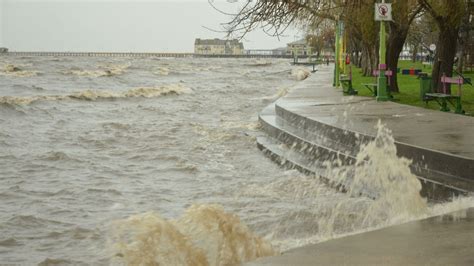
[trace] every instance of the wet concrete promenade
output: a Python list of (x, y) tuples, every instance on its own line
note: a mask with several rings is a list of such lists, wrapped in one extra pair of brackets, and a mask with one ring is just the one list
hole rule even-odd
[[(453, 193), (474, 193), (474, 118), (467, 116), (400, 104), (393, 102), (376, 102), (374, 98), (349, 96), (343, 96), (341, 89), (332, 88), (332, 67), (320, 66), (319, 71), (272, 105), (263, 110), (259, 117), (265, 131), (269, 137), (257, 139), (260, 149), (281, 157), (289, 151), (277, 151), (281, 143), (295, 147), (295, 143), (299, 143), (300, 147), (310, 146), (318, 151), (316, 155), (303, 152), (300, 161), (320, 161), (322, 157), (328, 159), (340, 158), (350, 164), (354, 162), (361, 145), (374, 139), (377, 131), (376, 126), (379, 120), (391, 130), (396, 143), (398, 155), (412, 160), (411, 170), (424, 181), (424, 192), (427, 197), (435, 199), (448, 197)], [(293, 164), (311, 172), (318, 173), (313, 164), (309, 165), (296, 162)], [(448, 191), (436, 190), (440, 185)], [(283, 158), (287, 161), (293, 158)]]
[(298, 265), (304, 266), (321, 265), (474, 265), (474, 209), (469, 209), (423, 220), (408, 223), (370, 232), (345, 237), (292, 250), (279, 256), (264, 258), (245, 265), (254, 266), (273, 265), (277, 266)]
[[(373, 139), (377, 131), (375, 125), (380, 121), (392, 130), (398, 154), (412, 160), (412, 170), (420, 179), (425, 190), (425, 196), (434, 200), (445, 200), (458, 192), (465, 195), (474, 195), (474, 118), (467, 116), (399, 104), (395, 102), (376, 102), (374, 98), (343, 96), (342, 91), (332, 87), (332, 67), (320, 66), (319, 71), (282, 98), (262, 111), (259, 117), (266, 135), (256, 139), (259, 148), (280, 164), (296, 168), (308, 173), (318, 174), (318, 165), (314, 162), (321, 158), (342, 158), (352, 164), (361, 144)], [(341, 238), (288, 251), (280, 256), (260, 259), (247, 265), (461, 265), (474, 265), (474, 208), (444, 215)], [(308, 146), (317, 152), (309, 153), (300, 148)]]
[(332, 68), (320, 66), (319, 71), (300, 87), (292, 91), (278, 102), (278, 105), (293, 113), (337, 127), (364, 134), (372, 135), (376, 133), (375, 125), (379, 119), (391, 129), (396, 140), (400, 142), (464, 157), (474, 158), (474, 117), (459, 115), (423, 108), (399, 104), (395, 102), (377, 102), (372, 98), (364, 97), (342, 96), (341, 90), (332, 88)]

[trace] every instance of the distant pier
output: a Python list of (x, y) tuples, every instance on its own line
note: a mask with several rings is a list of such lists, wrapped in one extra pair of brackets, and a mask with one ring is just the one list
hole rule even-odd
[(135, 53), (127, 52), (129, 53), (113, 52), (31, 52), (15, 51), (11, 51), (13, 52), (0, 53), (0, 55), (11, 56), (41, 56), (64, 57), (173, 57), (178, 58), (189, 57), (193, 57), (194, 53)]
[(271, 54), (263, 53), (255, 53), (238, 55), (222, 54), (205, 54), (183, 53), (152, 53), (118, 52), (42, 52), (20, 51), (11, 51), (9, 52), (0, 53), (0, 56), (40, 56), (63, 57), (133, 57), (137, 58), (150, 57), (173, 58), (193, 58), (191, 57), (200, 58), (292, 58), (292, 55)]

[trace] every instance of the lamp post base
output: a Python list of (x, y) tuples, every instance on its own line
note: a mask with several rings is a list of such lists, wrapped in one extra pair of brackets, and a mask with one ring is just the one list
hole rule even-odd
[(376, 100), (379, 101), (387, 101), (391, 100), (391, 98), (388, 91), (387, 84), (387, 78), (385, 75), (385, 71), (381, 70), (378, 78), (377, 95)]

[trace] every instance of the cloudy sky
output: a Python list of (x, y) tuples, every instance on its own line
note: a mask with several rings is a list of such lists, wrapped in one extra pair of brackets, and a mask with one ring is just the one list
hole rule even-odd
[[(0, 46), (4, 46), (17, 51), (106, 51), (193, 52), (194, 38), (223, 38), (226, 34), (212, 31), (205, 28), (222, 29), (220, 23), (229, 21), (230, 17), (222, 14), (212, 8), (206, 0), (143, 0), (137, 1), (127, 0), (0, 0)], [(294, 30), (288, 31), (285, 37), (280, 40), (268, 36), (260, 30), (251, 33), (243, 40), (245, 48), (256, 49), (267, 49), (285, 46), (287, 42), (295, 41), (301, 34)], [(213, 0), (219, 8), (229, 12), (234, 12), (239, 8), (239, 3), (230, 4), (223, 0)]]

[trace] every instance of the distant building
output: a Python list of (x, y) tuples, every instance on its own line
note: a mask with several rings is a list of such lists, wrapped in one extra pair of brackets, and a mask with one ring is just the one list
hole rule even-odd
[(2, 47), (0, 47), (0, 53), (7, 53), (8, 52), (8, 48)]
[(242, 43), (235, 39), (231, 40), (211, 39), (199, 39), (199, 38), (195, 40), (194, 51), (195, 54), (214, 55), (242, 55), (244, 52), (244, 47)]
[(286, 54), (289, 55), (304, 55), (302, 56), (308, 55), (311, 53), (311, 49), (308, 43), (305, 39), (303, 39), (293, 42), (287, 44)]

